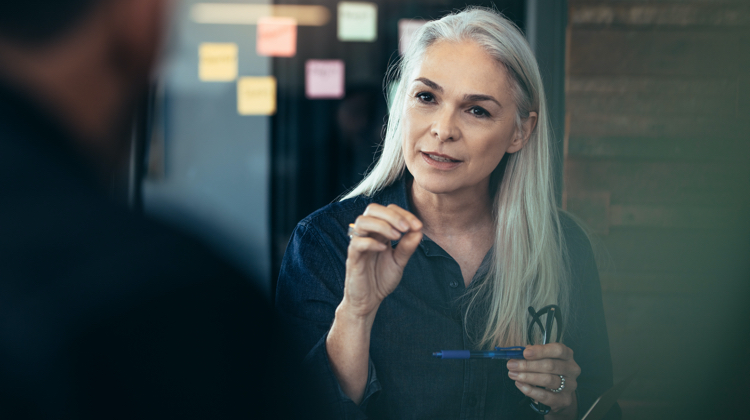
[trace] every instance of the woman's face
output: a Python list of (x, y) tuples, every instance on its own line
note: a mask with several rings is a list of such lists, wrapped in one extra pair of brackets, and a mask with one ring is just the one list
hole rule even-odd
[[(459, 43), (442, 41), (428, 47), (413, 80), (408, 80), (406, 107), (403, 123), (405, 131), (403, 150), (407, 168), (414, 177), (415, 186), (435, 194), (447, 194), (469, 190), (488, 193), (489, 177), (504, 155), (520, 150), (527, 140), (515, 126), (516, 107), (505, 69), (492, 58), (476, 43), (469, 41)], [(532, 113), (524, 125), (524, 132), (530, 133), (536, 121), (536, 113)]]

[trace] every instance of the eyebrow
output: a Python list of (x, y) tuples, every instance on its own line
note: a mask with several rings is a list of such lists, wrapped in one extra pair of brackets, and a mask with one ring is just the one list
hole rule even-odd
[[(492, 101), (502, 108), (502, 105), (493, 97), (489, 95), (479, 94), (468, 94), (464, 96), (464, 100), (469, 102)], [(424, 84), (430, 88), (435, 90), (441, 93), (444, 91), (442, 87), (436, 83), (429, 79), (421, 77), (414, 80)]]

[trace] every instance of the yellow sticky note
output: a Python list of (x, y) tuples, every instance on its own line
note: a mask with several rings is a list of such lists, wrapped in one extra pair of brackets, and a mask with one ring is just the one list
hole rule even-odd
[(238, 70), (238, 48), (236, 43), (201, 43), (199, 46), (199, 77), (201, 81), (232, 81), (237, 78)]
[(341, 41), (362, 41), (371, 42), (377, 40), (377, 4), (368, 2), (340, 2), (338, 5), (338, 39)]
[(237, 88), (237, 107), (239, 115), (273, 115), (276, 110), (276, 78), (270, 77), (242, 77), (238, 79)]
[(297, 30), (297, 23), (294, 18), (286, 17), (263, 17), (258, 20), (257, 27), (257, 39), (256, 48), (258, 55), (265, 56), (290, 57), (294, 56), (296, 52)]

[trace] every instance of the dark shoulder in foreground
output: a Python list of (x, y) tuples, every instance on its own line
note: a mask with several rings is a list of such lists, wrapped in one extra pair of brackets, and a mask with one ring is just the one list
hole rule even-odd
[(302, 418), (284, 413), (295, 411), (290, 376), (283, 373), (287, 365), (271, 339), (275, 328), (269, 303), (248, 279), (193, 238), (111, 202), (89, 177), (84, 162), (75, 155), (65, 135), (36, 113), (0, 100), (0, 122), (0, 265), (0, 365), (0, 418), (251, 418)]

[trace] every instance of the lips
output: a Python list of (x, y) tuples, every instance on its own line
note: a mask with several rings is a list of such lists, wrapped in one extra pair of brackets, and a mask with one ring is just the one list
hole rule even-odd
[(462, 161), (456, 159), (448, 155), (438, 153), (430, 152), (421, 152), (422, 157), (425, 162), (431, 166), (441, 170), (449, 170), (454, 168), (458, 166)]
[(433, 159), (437, 161), (444, 162), (460, 162), (460, 160), (456, 159), (449, 155), (442, 154), (433, 152), (421, 152), (432, 159)]

